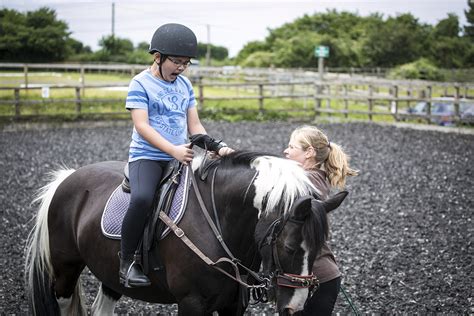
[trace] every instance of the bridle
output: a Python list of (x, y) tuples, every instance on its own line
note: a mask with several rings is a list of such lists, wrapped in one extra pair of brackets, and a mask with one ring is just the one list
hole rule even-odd
[[(160, 218), (175, 234), (179, 238), (200, 258), (206, 263), (240, 284), (247, 289), (255, 304), (259, 302), (266, 302), (273, 297), (275, 289), (274, 284), (281, 287), (296, 288), (308, 288), (311, 295), (319, 284), (318, 280), (313, 274), (309, 275), (297, 275), (285, 273), (281, 266), (276, 245), (276, 242), (284, 227), (288, 221), (302, 224), (305, 222), (286, 218), (285, 220), (281, 217), (276, 220), (268, 227), (266, 232), (259, 244), (259, 250), (271, 244), (273, 264), (276, 268), (272, 271), (260, 273), (256, 272), (242, 264), (239, 259), (233, 255), (223, 239), (220, 227), (216, 218), (217, 227), (212, 219), (199, 191), (196, 179), (193, 171), (191, 169), (190, 173), (191, 185), (193, 188), (201, 209), (216, 238), (229, 257), (222, 257), (215, 261), (213, 261), (202, 252), (191, 240), (189, 240), (183, 230), (176, 225), (164, 212), (160, 212)], [(214, 194), (214, 185), (217, 167), (212, 174), (211, 185), (211, 199), (215, 217), (217, 217)], [(243, 269), (256, 280), (259, 284), (248, 284), (240, 275), (239, 268)], [(233, 275), (217, 265), (224, 262), (228, 263), (233, 267), (234, 275)], [(256, 174), (249, 185), (249, 188), (256, 177)]]
[(301, 288), (309, 288), (309, 296), (310, 298), (319, 286), (319, 279), (312, 273), (309, 275), (301, 275), (286, 273), (283, 270), (278, 252), (277, 241), (285, 226), (288, 222), (292, 222), (298, 225), (303, 225), (305, 222), (288, 217), (281, 216), (273, 221), (268, 228), (262, 239), (260, 240), (258, 248), (261, 253), (264, 247), (270, 247), (272, 262), (269, 263), (268, 268), (269, 271), (264, 271), (263, 274), (265, 278), (272, 281), (267, 290), (270, 296), (274, 296), (275, 289), (274, 284), (280, 287), (284, 287), (296, 289)]

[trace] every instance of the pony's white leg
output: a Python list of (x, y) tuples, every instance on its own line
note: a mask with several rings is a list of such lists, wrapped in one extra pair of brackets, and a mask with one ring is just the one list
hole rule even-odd
[(104, 315), (113, 315), (115, 305), (118, 300), (111, 296), (105, 291), (102, 282), (101, 285), (97, 295), (92, 306), (91, 311), (91, 315), (99, 315), (97, 316)]
[(72, 301), (72, 297), (68, 298), (58, 298), (57, 301), (60, 311), (60, 315), (63, 316), (71, 315), (70, 314), (70, 310)]

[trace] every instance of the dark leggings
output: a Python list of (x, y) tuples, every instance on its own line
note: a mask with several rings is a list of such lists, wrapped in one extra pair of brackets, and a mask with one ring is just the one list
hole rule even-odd
[(131, 190), (131, 199), (129, 207), (122, 223), (121, 236), (121, 251), (123, 256), (128, 256), (133, 254), (137, 248), (142, 237), (146, 222), (152, 206), (155, 193), (162, 176), (163, 170), (168, 162), (166, 161), (140, 160), (129, 162), (129, 178)]
[(300, 315), (308, 316), (311, 315), (331, 315), (334, 308), (340, 288), (341, 282), (341, 277), (332, 280), (324, 283), (321, 283), (319, 288), (314, 294), (306, 303), (305, 307), (303, 311)]

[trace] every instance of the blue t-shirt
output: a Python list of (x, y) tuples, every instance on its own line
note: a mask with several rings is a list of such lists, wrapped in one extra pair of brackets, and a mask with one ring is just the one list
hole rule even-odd
[[(149, 123), (159, 134), (171, 143), (177, 145), (181, 145), (187, 142), (187, 110), (197, 105), (193, 89), (189, 79), (183, 76), (179, 75), (174, 82), (168, 82), (157, 78), (147, 69), (134, 77), (130, 83), (126, 103), (127, 110), (136, 109), (144, 109), (148, 111)], [(134, 126), (129, 153), (129, 162), (140, 159), (159, 160), (171, 160), (172, 156), (160, 150), (152, 145), (141, 136)]]

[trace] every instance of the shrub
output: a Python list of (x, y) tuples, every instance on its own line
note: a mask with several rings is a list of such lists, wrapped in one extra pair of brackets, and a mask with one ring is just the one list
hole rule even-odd
[(414, 62), (402, 65), (397, 67), (390, 71), (389, 78), (400, 79), (419, 79), (428, 80), (441, 81), (445, 79), (443, 74), (435, 65), (425, 58), (421, 58)]

